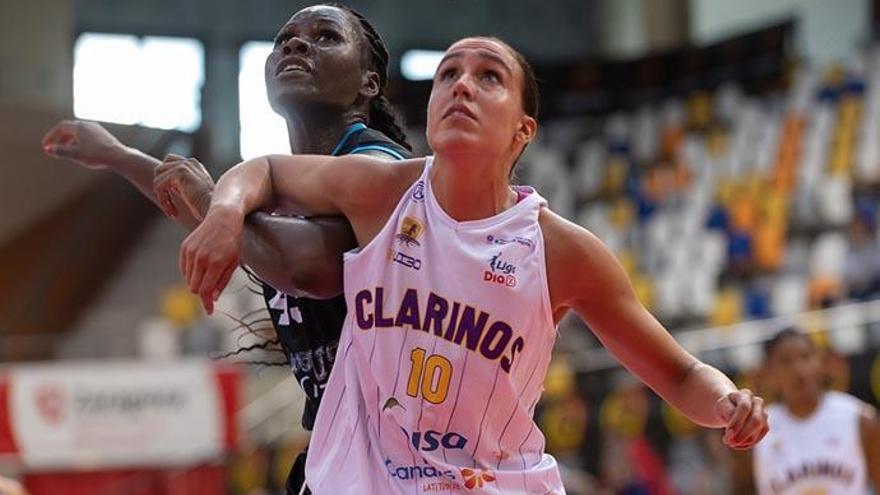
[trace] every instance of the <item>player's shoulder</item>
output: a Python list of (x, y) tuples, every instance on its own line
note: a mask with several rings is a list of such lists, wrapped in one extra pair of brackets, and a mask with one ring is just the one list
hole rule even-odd
[(540, 211), (538, 219), (545, 245), (548, 262), (558, 258), (564, 261), (571, 259), (580, 259), (581, 256), (606, 252), (608, 249), (597, 236), (587, 229), (567, 219), (545, 206)]
[(393, 199), (395, 205), (397, 200), (420, 176), (425, 166), (425, 157), (402, 160), (389, 160), (366, 155), (344, 155), (345, 162), (338, 163), (343, 168), (350, 168), (359, 170), (358, 174), (354, 174), (338, 176), (345, 185), (338, 185), (335, 189), (346, 196), (344, 201), (348, 208), (369, 208), (373, 206), (383, 209), (386, 202)]
[(858, 398), (850, 394), (837, 391), (827, 391), (824, 395), (824, 401), (827, 401), (828, 405), (833, 409), (859, 413), (860, 415), (864, 411), (874, 410), (874, 407)]
[(367, 127), (347, 141), (343, 147), (338, 151), (338, 154), (364, 154), (387, 160), (404, 160), (415, 157), (409, 148), (395, 141), (377, 129)]
[(544, 206), (540, 211), (538, 220), (545, 249), (545, 260), (552, 303), (554, 307), (569, 306), (577, 301), (592, 301), (597, 302), (606, 300), (605, 296), (619, 293), (623, 286), (621, 276), (622, 272), (613, 253), (598, 237), (587, 229), (566, 219)]
[(832, 417), (846, 421), (852, 421), (853, 418), (857, 419), (861, 429), (866, 429), (876, 430), (880, 429), (880, 424), (878, 424), (878, 416), (876, 408), (872, 405), (852, 395), (846, 393), (835, 391), (829, 391), (825, 393), (823, 401)]
[(365, 188), (381, 188), (383, 183), (374, 182), (378, 180), (389, 181), (404, 180), (409, 177), (414, 177), (411, 182), (421, 174), (425, 164), (425, 157), (402, 160), (390, 160), (383, 156), (376, 156), (371, 153), (357, 153), (334, 157), (333, 165), (336, 169), (338, 178), (347, 178), (350, 182), (354, 182)]

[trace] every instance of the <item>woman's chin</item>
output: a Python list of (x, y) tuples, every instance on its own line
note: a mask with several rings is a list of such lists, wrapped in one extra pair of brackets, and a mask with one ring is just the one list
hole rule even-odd
[(476, 152), (485, 149), (485, 144), (479, 135), (473, 132), (461, 130), (449, 130), (443, 132), (435, 139), (431, 140), (431, 147), (435, 153), (450, 154), (458, 154)]
[(316, 92), (311, 88), (304, 85), (295, 85), (291, 84), (280, 87), (273, 88), (270, 98), (270, 105), (276, 113), (282, 114), (295, 109), (299, 106), (308, 103), (317, 98)]

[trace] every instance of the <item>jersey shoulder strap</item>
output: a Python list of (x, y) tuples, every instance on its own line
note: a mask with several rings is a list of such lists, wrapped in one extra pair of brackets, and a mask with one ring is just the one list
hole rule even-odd
[(412, 152), (391, 139), (383, 133), (375, 129), (364, 126), (353, 132), (343, 137), (333, 154), (337, 156), (342, 155), (363, 153), (370, 152), (382, 152), (397, 160), (402, 160), (414, 157)]

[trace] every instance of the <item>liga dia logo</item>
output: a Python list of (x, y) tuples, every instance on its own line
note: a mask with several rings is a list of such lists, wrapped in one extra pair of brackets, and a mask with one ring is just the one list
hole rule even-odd
[(46, 422), (55, 425), (60, 424), (63, 420), (66, 407), (66, 394), (62, 387), (50, 384), (46, 384), (38, 387), (34, 392), (34, 398), (37, 409)]
[(460, 471), (461, 475), (464, 479), (465, 483), (464, 485), (467, 489), (480, 488), (484, 487), (486, 483), (494, 481), (496, 479), (494, 475), (491, 471), (487, 471), (476, 469), (462, 468)]

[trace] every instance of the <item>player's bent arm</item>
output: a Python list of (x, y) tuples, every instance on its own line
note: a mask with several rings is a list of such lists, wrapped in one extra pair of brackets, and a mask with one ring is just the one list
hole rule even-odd
[[(103, 155), (102, 164), (108, 169), (125, 179), (150, 201), (161, 208), (154, 191), (154, 172), (163, 162), (137, 149), (119, 144), (119, 146)], [(173, 219), (190, 231), (198, 225), (199, 221), (181, 204), (176, 202), (178, 214)]]
[(162, 162), (138, 150), (125, 145), (99, 123), (81, 120), (62, 120), (52, 127), (42, 139), (42, 146), (47, 155), (72, 162), (91, 169), (109, 169), (125, 178), (145, 196), (155, 202), (153, 191), (153, 171)]
[(405, 181), (424, 167), (424, 159), (410, 160), (397, 165), (366, 156), (350, 155), (335, 157), (309, 155), (297, 156), (282, 156), (275, 155), (246, 161), (230, 169), (220, 180), (215, 188), (209, 209), (203, 221), (182, 243), (180, 253), (180, 269), (191, 290), (200, 296), (209, 315), (213, 310), (213, 304), (226, 286), (239, 262), (243, 227), (246, 215), (259, 209), (267, 209), (280, 199), (286, 199), (314, 214), (344, 214), (350, 222), (360, 245), (365, 245), (376, 234), (387, 219), (387, 214), (400, 197), (399, 193), (409, 184)]
[(153, 184), (154, 170), (161, 164), (161, 160), (155, 158), (139, 150), (127, 146), (123, 146), (108, 154), (105, 163), (110, 170), (124, 178), (140, 191), (146, 197), (156, 204), (156, 199), (153, 190)]
[(859, 421), (860, 437), (870, 480), (873, 488), (875, 492), (880, 490), (880, 422), (878, 422), (878, 415), (875, 408), (867, 404), (863, 404), (859, 416)]
[(344, 215), (351, 225), (359, 246), (364, 246), (378, 233), (399, 201), (404, 191), (417, 179), (424, 167), (425, 159), (419, 158), (397, 161), (391, 161), (366, 155), (355, 154), (336, 157), (318, 156), (280, 156), (274, 155), (270, 157), (272, 189), (275, 204), (308, 215)]
[(243, 216), (259, 209), (277, 208), (309, 215), (334, 215), (354, 213), (362, 206), (368, 206), (374, 199), (384, 195), (383, 188), (390, 169), (388, 162), (364, 155), (329, 156), (313, 155), (268, 155), (243, 162), (228, 170), (218, 182), (211, 204), (211, 209), (229, 209)]
[[(274, 287), (289, 294), (303, 294), (316, 298), (331, 298), (341, 293), (343, 289), (342, 254), (358, 245), (351, 227), (345, 217), (314, 217), (308, 218), (274, 215), (255, 211), (248, 216), (242, 242), (242, 260), (265, 281)], [(390, 154), (379, 151), (367, 150), (363, 154), (385, 161), (397, 162)]]
[(356, 241), (350, 225), (344, 217), (318, 217), (306, 218), (275, 215), (255, 211), (248, 216), (242, 238), (241, 251), (242, 262), (254, 271), (263, 281), (287, 294), (304, 295), (320, 299), (332, 298), (341, 293), (343, 288), (342, 253), (355, 247)]
[(592, 233), (546, 210), (542, 214), (542, 228), (544, 232), (551, 297), (555, 315), (568, 308), (576, 311), (592, 330), (605, 347), (626, 367), (669, 403), (675, 406), (696, 423), (708, 427), (725, 427), (727, 423), (716, 410), (716, 402), (737, 390), (733, 383), (719, 371), (701, 362), (682, 348), (656, 319), (639, 302), (623, 270), (611, 252)]

